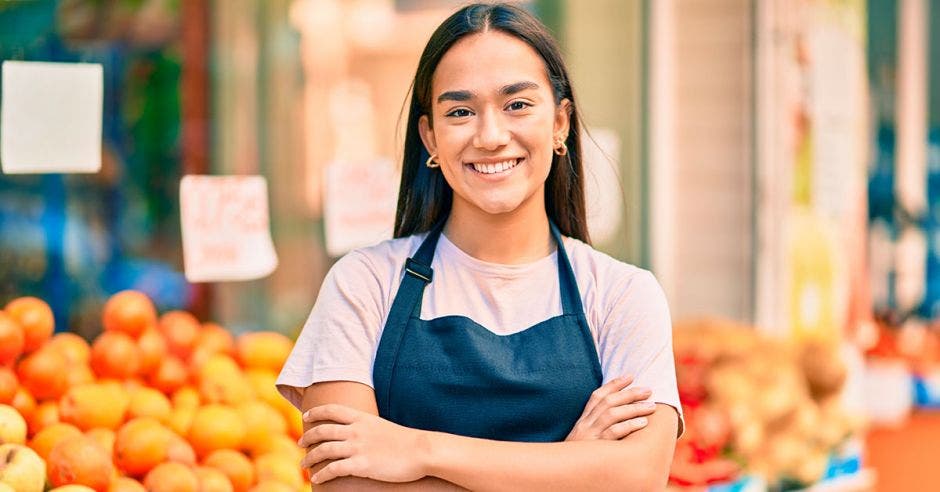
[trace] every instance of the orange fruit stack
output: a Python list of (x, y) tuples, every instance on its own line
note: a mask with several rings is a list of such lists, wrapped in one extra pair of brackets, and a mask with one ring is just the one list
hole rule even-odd
[(81, 490), (122, 492), (208, 490), (243, 492), (267, 490), (307, 491), (309, 474), (298, 466), (305, 452), (295, 444), (302, 431), (300, 412), (278, 394), (273, 383), (292, 346), (292, 340), (277, 332), (253, 332), (236, 337), (215, 323), (203, 323), (186, 311), (171, 311), (159, 316), (150, 298), (138, 291), (124, 291), (111, 296), (102, 310), (102, 332), (90, 342), (71, 332), (54, 333), (54, 319), (47, 303), (34, 297), (17, 298), (0, 310), (0, 411), (0, 420), (12, 414), (27, 436), (20, 445), (30, 447), (46, 465), (43, 480), (47, 489), (69, 485)]

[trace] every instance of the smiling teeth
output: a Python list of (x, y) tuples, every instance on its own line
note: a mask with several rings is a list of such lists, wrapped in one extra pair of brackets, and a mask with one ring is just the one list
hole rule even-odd
[(476, 171), (485, 174), (492, 174), (502, 172), (510, 169), (516, 166), (519, 161), (515, 159), (496, 163), (494, 164), (477, 164), (475, 163), (471, 164)]

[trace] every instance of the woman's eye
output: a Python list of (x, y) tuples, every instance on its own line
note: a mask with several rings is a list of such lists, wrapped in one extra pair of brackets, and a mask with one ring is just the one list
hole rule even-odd
[(452, 112), (446, 114), (446, 116), (459, 117), (463, 117), (470, 116), (472, 113), (467, 109), (457, 109), (453, 111), (450, 111)]
[(514, 101), (508, 106), (510, 110), (517, 111), (524, 109), (530, 106), (530, 104), (526, 102), (522, 101)]

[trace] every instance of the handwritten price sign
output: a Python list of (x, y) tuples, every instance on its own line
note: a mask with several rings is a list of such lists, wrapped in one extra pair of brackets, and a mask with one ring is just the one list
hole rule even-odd
[(277, 267), (278, 261), (270, 234), (266, 178), (259, 176), (199, 176), (191, 175), (183, 177), (180, 187), (181, 219), (185, 277), (191, 282), (232, 281), (257, 279), (267, 276)]
[(340, 256), (356, 248), (374, 244), (382, 240), (392, 237), (396, 206), (399, 178), (395, 165), (390, 159), (379, 158), (368, 161), (333, 161), (326, 168), (325, 217), (326, 247), (330, 256)]

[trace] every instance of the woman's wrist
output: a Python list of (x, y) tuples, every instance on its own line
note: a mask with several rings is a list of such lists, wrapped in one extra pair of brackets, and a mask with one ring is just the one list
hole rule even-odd
[(440, 442), (444, 435), (438, 432), (422, 430), (417, 430), (416, 443), (416, 455), (421, 469), (425, 476), (436, 476), (440, 471), (441, 456), (439, 452), (443, 447)]

